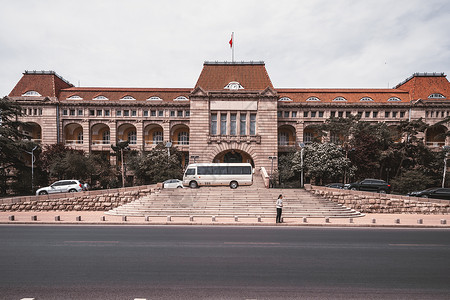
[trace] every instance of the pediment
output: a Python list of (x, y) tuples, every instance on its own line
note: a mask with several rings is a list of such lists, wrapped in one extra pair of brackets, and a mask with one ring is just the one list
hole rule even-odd
[(199, 86), (197, 87), (191, 92), (191, 96), (207, 96), (208, 94), (204, 89)]
[(271, 87), (270, 86), (268, 87), (261, 92), (260, 93), (261, 96), (271, 97), (275, 97), (277, 96), (277, 92)]

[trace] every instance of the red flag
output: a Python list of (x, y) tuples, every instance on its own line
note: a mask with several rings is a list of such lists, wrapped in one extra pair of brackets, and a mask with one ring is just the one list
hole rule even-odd
[(231, 36), (230, 42), (229, 40), (230, 48), (232, 48), (233, 44), (233, 33)]

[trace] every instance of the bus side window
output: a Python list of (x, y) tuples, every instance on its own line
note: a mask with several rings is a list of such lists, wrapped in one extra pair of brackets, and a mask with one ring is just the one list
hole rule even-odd
[(193, 168), (189, 168), (188, 170), (187, 168), (185, 175), (195, 175), (195, 169)]
[(250, 166), (245, 166), (243, 167), (242, 168), (242, 174), (250, 174), (252, 173), (251, 168)]

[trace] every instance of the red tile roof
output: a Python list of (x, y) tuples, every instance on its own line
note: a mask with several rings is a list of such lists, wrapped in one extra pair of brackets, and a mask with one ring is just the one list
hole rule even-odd
[(442, 73), (415, 73), (404, 82), (396, 86), (397, 89), (408, 91), (411, 95), (412, 99), (426, 99), (432, 94), (438, 93), (443, 95), (445, 98), (450, 100), (450, 82), (446, 79), (446, 75)]
[[(99, 88), (91, 87), (87, 88), (75, 87), (62, 90), (60, 96), (60, 101), (66, 101), (68, 97), (77, 96), (81, 97), (84, 101), (93, 99), (99, 96), (103, 96), (107, 98), (111, 101), (117, 101), (126, 96), (130, 96), (136, 99), (136, 101), (145, 101), (151, 97), (158, 97), (165, 101), (172, 101), (178, 97), (183, 96), (189, 99), (189, 95), (192, 89), (184, 88), (185, 89), (179, 88)], [(133, 101), (127, 100), (121, 100), (124, 101)]]
[(213, 90), (222, 90), (231, 82), (239, 82), (245, 90), (263, 90), (269, 87), (273, 88), (273, 86), (263, 62), (205, 62), (202, 71), (194, 88), (201, 87), (204, 91)]
[[(339, 97), (345, 98), (348, 101), (341, 101), (338, 103), (375, 103), (388, 102), (388, 99), (395, 97), (401, 100), (401, 102), (408, 102), (411, 100), (408, 92), (406, 91), (395, 89), (276, 89), (280, 99), (284, 97), (290, 98), (294, 102), (298, 102), (309, 103), (308, 98), (315, 97), (321, 100), (315, 103), (334, 102), (333, 100)], [(366, 97), (370, 98), (374, 101), (362, 101), (360, 100)]]
[(25, 71), (22, 78), (19, 81), (9, 95), (11, 97), (19, 97), (26, 93), (30, 91), (35, 91), (43, 96), (54, 97), (59, 97), (60, 90), (74, 86), (68, 82), (54, 72), (52, 71)]

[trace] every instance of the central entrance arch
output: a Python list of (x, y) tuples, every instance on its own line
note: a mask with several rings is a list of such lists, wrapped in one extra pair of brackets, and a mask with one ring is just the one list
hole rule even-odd
[(252, 158), (251, 155), (241, 150), (233, 149), (229, 149), (231, 150), (226, 150), (219, 153), (214, 157), (213, 162), (216, 163), (250, 163), (254, 168), (254, 163)]

